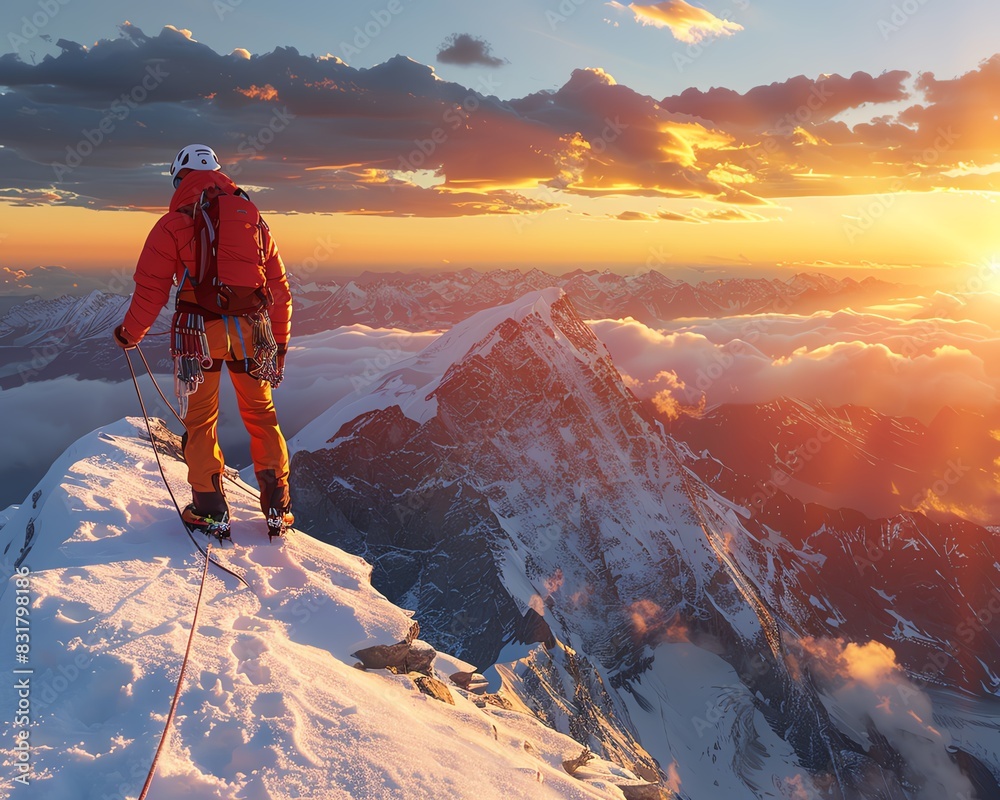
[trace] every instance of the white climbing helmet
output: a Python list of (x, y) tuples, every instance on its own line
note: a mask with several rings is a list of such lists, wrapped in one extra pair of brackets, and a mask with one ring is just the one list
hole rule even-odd
[(217, 171), (222, 169), (214, 149), (205, 145), (193, 144), (185, 147), (179, 151), (172, 164), (169, 172), (175, 188), (179, 185), (178, 173), (183, 169), (187, 169), (207, 171)]

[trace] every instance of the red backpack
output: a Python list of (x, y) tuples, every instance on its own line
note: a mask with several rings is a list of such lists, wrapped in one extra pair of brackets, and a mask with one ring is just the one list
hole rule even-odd
[(241, 188), (230, 194), (217, 187), (211, 187), (204, 192), (193, 210), (195, 230), (195, 274), (188, 274), (199, 306), (214, 313), (236, 316), (256, 314), (271, 304), (272, 296), (266, 285), (265, 265), (267, 256), (266, 247), (268, 228), (255, 205)]

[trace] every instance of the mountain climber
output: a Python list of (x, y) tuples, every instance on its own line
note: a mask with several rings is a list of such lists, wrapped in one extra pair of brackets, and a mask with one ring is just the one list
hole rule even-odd
[(171, 336), (177, 394), (186, 430), (182, 443), (193, 500), (182, 513), (188, 527), (228, 537), (229, 509), (222, 481), (225, 464), (217, 433), (221, 368), (224, 361), (234, 386), (240, 414), (250, 437), (250, 450), (260, 491), (261, 508), (268, 520), (269, 532), (280, 535), (293, 521), (288, 483), (289, 458), (272, 399), (272, 388), (281, 382), (290, 330), (291, 296), (284, 266), (267, 227), (246, 194), (224, 174), (215, 152), (205, 145), (191, 145), (179, 151), (169, 171), (175, 190), (167, 213), (158, 220), (146, 240), (134, 273), (135, 289), (124, 322), (113, 331), (117, 345), (127, 350), (140, 343), (169, 299), (172, 284), (178, 287)]

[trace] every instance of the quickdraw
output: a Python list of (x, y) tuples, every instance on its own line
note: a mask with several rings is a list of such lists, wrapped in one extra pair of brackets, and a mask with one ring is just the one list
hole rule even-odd
[(172, 332), (171, 354), (174, 361), (174, 382), (180, 418), (186, 417), (188, 409), (188, 398), (197, 391), (199, 385), (204, 382), (203, 370), (211, 368), (213, 362), (205, 329), (205, 322), (203, 317), (197, 314), (185, 311), (177, 311), (174, 315), (171, 328)]
[(277, 366), (276, 357), (278, 350), (274, 337), (269, 317), (266, 311), (262, 311), (251, 318), (252, 326), (252, 346), (254, 350), (253, 360), (256, 364), (255, 368), (249, 371), (252, 375), (260, 380), (266, 381), (276, 388), (280, 383), (283, 376)]

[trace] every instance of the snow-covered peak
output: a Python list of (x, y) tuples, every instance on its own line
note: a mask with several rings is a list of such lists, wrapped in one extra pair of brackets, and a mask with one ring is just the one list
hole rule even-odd
[[(355, 668), (359, 648), (402, 641), (412, 630), (411, 614), (390, 603), (369, 585), (370, 567), (363, 560), (295, 531), (281, 544), (269, 545), (254, 497), (234, 483), (230, 488), (236, 549), (212, 550), (213, 557), (244, 573), (250, 589), (211, 567), (177, 714), (149, 798), (413, 798), (624, 798), (618, 786), (643, 783), (625, 770), (595, 758), (573, 778), (562, 764), (580, 754), (578, 743), (549, 729), (532, 716), (487, 703), (450, 682), (449, 676), (471, 666), (439, 653), (432, 667), (455, 703), (447, 704), (418, 691), (414, 677)], [(138, 420), (124, 420), (80, 439), (55, 464), (26, 503), (0, 515), (0, 561), (4, 569), (2, 635), (13, 651), (17, 589), (14, 564), (27, 568), (30, 631), (29, 686), (30, 787), (24, 797), (82, 800), (137, 795), (151, 763), (179, 673), (198, 592), (201, 564), (193, 544), (180, 526)], [(0, 794), (18, 796), (24, 788), (14, 783), (16, 721), (0, 736)], [(166, 477), (177, 491), (184, 489), (184, 464), (165, 453)], [(18, 690), (5, 680), (0, 693), (5, 709), (18, 709)]]
[[(356, 392), (336, 404), (304, 428), (290, 444), (292, 450), (305, 449), (315, 450), (329, 444), (330, 431), (338, 431), (342, 425), (370, 412), (399, 405), (404, 415), (420, 424), (434, 415), (437, 406), (432, 394), (451, 367), (474, 355), (485, 356), (500, 337), (505, 335), (505, 323), (523, 324), (527, 321), (548, 329), (553, 337), (566, 343), (580, 358), (591, 359), (595, 354), (584, 352), (587, 348), (569, 338), (561, 325), (553, 317), (553, 307), (565, 297), (564, 291), (556, 286), (529, 293), (511, 303), (481, 311), (454, 326), (414, 356), (396, 364), (393, 369), (371, 382), (360, 381)], [(592, 344), (602, 356), (608, 354), (602, 345), (591, 334)]]

